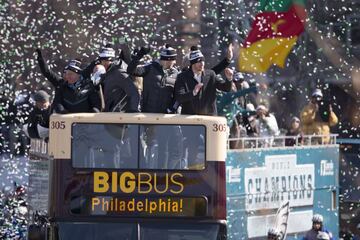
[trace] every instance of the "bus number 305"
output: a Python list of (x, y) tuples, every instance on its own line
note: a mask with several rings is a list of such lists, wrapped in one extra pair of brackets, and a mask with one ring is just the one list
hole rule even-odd
[(51, 123), (51, 129), (65, 129), (65, 121), (54, 121), (52, 122)]
[(227, 126), (226, 124), (220, 124), (214, 123), (213, 126), (213, 132), (226, 132)]

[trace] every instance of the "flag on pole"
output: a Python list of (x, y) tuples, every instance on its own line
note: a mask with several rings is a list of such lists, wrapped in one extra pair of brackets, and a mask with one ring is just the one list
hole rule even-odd
[(296, 43), (299, 35), (304, 31), (304, 24), (306, 17), (304, 0), (260, 0), (259, 12), (256, 16), (250, 32), (245, 41), (240, 49), (239, 62), (239, 69), (244, 72), (261, 73), (265, 72), (274, 64), (283, 68), (285, 65), (286, 59), (291, 50)]

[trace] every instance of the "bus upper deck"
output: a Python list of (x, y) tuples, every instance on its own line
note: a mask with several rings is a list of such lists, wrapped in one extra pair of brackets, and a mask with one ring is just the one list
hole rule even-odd
[(50, 174), (49, 214), (51, 219), (51, 239), (77, 239), (81, 236), (88, 239), (224, 239), (226, 235), (226, 206), (225, 173), (226, 139), (227, 132), (225, 119), (220, 117), (147, 114), (99, 113), (95, 114), (85, 113), (84, 114), (52, 115), (50, 125), (49, 153), (51, 157)]

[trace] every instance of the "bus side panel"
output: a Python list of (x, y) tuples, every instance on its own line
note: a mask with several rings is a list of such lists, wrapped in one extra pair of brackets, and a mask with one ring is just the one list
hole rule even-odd
[(341, 148), (340, 155), (341, 162), (340, 167), (339, 181), (341, 182), (340, 195), (342, 196), (340, 199), (340, 228), (343, 233), (351, 233), (355, 235), (360, 235), (360, 230), (358, 226), (360, 221), (360, 213), (358, 210), (360, 207), (360, 190), (358, 184), (360, 181), (360, 174), (358, 174), (360, 167), (360, 163), (359, 159), (360, 153), (360, 147), (358, 139), (355, 140), (349, 139), (349, 143), (342, 143), (340, 147)]
[[(114, 197), (121, 199), (131, 199), (140, 200), (146, 205), (146, 199), (155, 200), (162, 197), (166, 199), (189, 199), (202, 198), (207, 205), (199, 206), (197, 202), (191, 210), (189, 206), (183, 206), (186, 211), (180, 211), (178, 216), (175, 214), (166, 215), (173, 217), (194, 217), (198, 219), (203, 219), (226, 220), (226, 209), (225, 162), (221, 161), (211, 161), (207, 162), (206, 169), (197, 171), (191, 170), (173, 170), (169, 171), (161, 170), (108, 170), (100, 169), (96, 170), (82, 169), (74, 169), (71, 164), (71, 160), (57, 159), (52, 164), (52, 188), (50, 200), (51, 217), (64, 219), (69, 218), (73, 220), (89, 217), (96, 219), (98, 217), (113, 217), (117, 218), (122, 217), (132, 218), (143, 217), (165, 217), (161, 213), (158, 215), (147, 212), (124, 212), (106, 211), (99, 214), (94, 212), (89, 214), (78, 214), (71, 211), (80, 201), (73, 201), (82, 197), (96, 197), (108, 199)], [(104, 188), (104, 183), (96, 185), (106, 191), (101, 193), (94, 190), (94, 172), (100, 173), (100, 175), (109, 177), (105, 184), (108, 189)], [(124, 187), (133, 185), (134, 189), (127, 193), (123, 192)], [(205, 211), (200, 210), (205, 206)], [(126, 175), (125, 179), (120, 177)], [(113, 188), (113, 184), (117, 185)]]
[(324, 225), (334, 236), (338, 236), (338, 204), (339, 184), (338, 180), (339, 158), (338, 146), (329, 147), (293, 148), (253, 151), (228, 151), (226, 167), (227, 181), (227, 203), (228, 239), (258, 239), (266, 236), (267, 230), (275, 225), (275, 218), (278, 208), (286, 202), (290, 202), (290, 212), (288, 220), (288, 234), (287, 239), (301, 239), (305, 232), (311, 228), (311, 219), (314, 213), (318, 213), (324, 215)]

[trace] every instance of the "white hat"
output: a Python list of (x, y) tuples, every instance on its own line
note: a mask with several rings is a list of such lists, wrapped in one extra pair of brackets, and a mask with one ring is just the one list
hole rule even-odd
[(170, 61), (175, 60), (176, 60), (177, 54), (176, 55), (176, 50), (173, 48), (168, 44), (166, 44), (165, 47), (160, 50), (160, 60)]
[(323, 216), (319, 214), (315, 214), (314, 216), (313, 214), (312, 221), (312, 222), (316, 222), (321, 223), (323, 222)]
[(104, 47), (106, 48), (102, 48), (99, 54), (99, 58), (104, 59), (110, 59), (115, 58), (115, 51), (114, 49), (109, 47)]
[(323, 97), (322, 91), (319, 89), (315, 89), (313, 93), (312, 92), (312, 97), (317, 97), (315, 96)]
[(65, 68), (65, 70), (69, 70), (79, 74), (82, 70), (80, 67), (81, 63), (82, 62), (77, 59), (73, 59), (75, 60), (70, 60), (68, 64)]
[(192, 46), (191, 49), (191, 53), (190, 51), (189, 58), (190, 64), (194, 64), (198, 62), (204, 61), (204, 56), (200, 50), (195, 46)]

